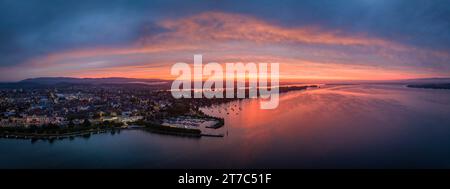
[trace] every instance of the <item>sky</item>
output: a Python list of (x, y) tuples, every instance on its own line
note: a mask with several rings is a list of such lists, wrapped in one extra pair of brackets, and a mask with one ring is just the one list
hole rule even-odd
[(61, 76), (68, 77), (119, 77), (173, 79), (177, 76), (170, 75), (170, 67), (177, 62), (193, 63), (193, 54), (202, 54), (204, 63), (213, 62), (222, 63), (268, 63), (275, 62), (280, 63), (280, 78), (287, 80), (381, 80), (438, 77), (450, 77), (450, 0), (245, 0), (148, 0), (144, 1), (134, 0), (29, 0), (25, 1), (9, 0), (0, 0), (0, 81), (16, 81), (28, 78)]

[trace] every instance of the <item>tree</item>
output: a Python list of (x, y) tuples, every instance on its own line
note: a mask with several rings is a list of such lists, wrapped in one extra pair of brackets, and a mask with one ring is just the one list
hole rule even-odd
[(92, 118), (95, 119), (99, 119), (101, 117), (100, 113), (95, 113)]
[(68, 126), (70, 128), (74, 128), (75, 126), (75, 125), (72, 120), (70, 120)]
[(83, 123), (83, 127), (87, 127), (86, 128), (91, 126), (91, 124), (89, 120), (87, 119), (85, 119)]

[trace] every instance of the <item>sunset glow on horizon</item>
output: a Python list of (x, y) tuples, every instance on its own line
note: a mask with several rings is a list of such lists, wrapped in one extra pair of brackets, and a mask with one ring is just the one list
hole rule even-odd
[[(435, 77), (450, 77), (450, 55), (447, 48), (433, 48), (415, 45), (374, 35), (369, 30), (347, 31), (343, 28), (327, 26), (318, 21), (300, 25), (288, 24), (256, 15), (220, 10), (205, 10), (177, 16), (139, 18), (140, 22), (132, 25), (138, 28), (137, 37), (118, 44), (96, 43), (95, 37), (87, 45), (53, 48), (49, 50), (35, 49), (38, 53), (31, 53), (26, 57), (20, 57), (19, 61), (2, 65), (0, 72), (0, 81), (15, 81), (35, 77), (51, 77), (56, 76), (90, 78), (115, 77), (164, 79), (173, 79), (177, 77), (170, 75), (170, 66), (178, 62), (193, 63), (193, 54), (203, 54), (206, 63), (215, 62), (222, 64), (239, 62), (246, 63), (280, 63), (280, 79), (286, 81), (317, 80), (390, 80)], [(86, 34), (81, 29), (69, 30), (76, 33), (61, 33), (76, 40)], [(98, 32), (95, 36), (111, 35), (116, 31), (112, 29)], [(112, 21), (113, 25), (118, 24), (117, 32), (125, 32), (127, 25), (120, 26), (120, 22)], [(92, 21), (103, 26), (108, 20), (97, 20), (96, 16), (84, 22)], [(71, 23), (80, 25), (85, 28), (84, 23)], [(396, 34), (400, 39), (402, 34)], [(56, 27), (57, 32), (62, 28)]]

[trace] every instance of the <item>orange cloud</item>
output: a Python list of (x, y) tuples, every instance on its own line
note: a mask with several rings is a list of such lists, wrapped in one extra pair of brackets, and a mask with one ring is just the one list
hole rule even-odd
[(388, 46), (392, 48), (404, 49), (402, 45), (391, 43), (391, 42), (375, 38), (370, 38), (363, 36), (344, 36), (338, 31), (324, 31), (317, 27), (287, 28), (279, 26), (254, 18), (247, 16), (217, 12), (208, 12), (176, 20), (167, 20), (160, 23), (160, 26), (173, 31), (156, 37), (165, 38), (174, 38), (178, 39), (188, 37), (189, 39), (203, 41), (207, 40), (212, 41), (241, 40), (245, 40), (257, 42), (296, 42), (335, 45), (357, 45), (380, 46)]

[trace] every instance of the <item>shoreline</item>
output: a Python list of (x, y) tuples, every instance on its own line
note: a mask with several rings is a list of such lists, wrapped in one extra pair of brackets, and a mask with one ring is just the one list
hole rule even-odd
[(10, 132), (0, 132), (0, 138), (13, 139), (20, 139), (43, 140), (48, 140), (69, 138), (74, 137), (78, 137), (89, 136), (93, 134), (97, 134), (104, 133), (112, 131), (128, 130), (139, 129), (150, 132), (160, 134), (164, 134), (177, 136), (196, 137), (203, 137), (201, 136), (210, 137), (223, 137), (223, 135), (217, 134), (202, 133), (200, 129), (195, 129), (181, 128), (161, 125), (152, 123), (147, 125), (136, 125), (129, 127), (118, 127), (103, 129), (93, 129), (82, 131), (73, 132), (65, 133), (32, 133)]
[(53, 133), (52, 134), (36, 133), (26, 133), (14, 132), (2, 133), (0, 134), (0, 138), (21, 139), (55, 139), (62, 138), (75, 137), (88, 135), (101, 133), (105, 133), (109, 131), (111, 131), (120, 130), (124, 128), (111, 128), (107, 129), (100, 129), (96, 130), (92, 129), (90, 130), (73, 132), (57, 134)]

